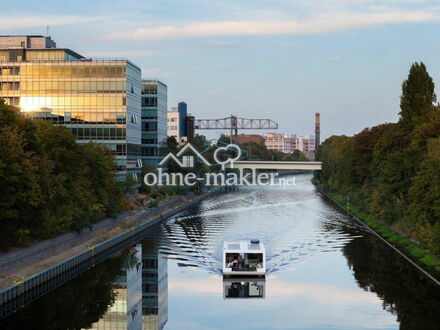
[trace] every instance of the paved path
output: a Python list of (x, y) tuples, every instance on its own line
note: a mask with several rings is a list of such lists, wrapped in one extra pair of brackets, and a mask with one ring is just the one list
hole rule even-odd
[(161, 204), (156, 208), (148, 210), (127, 211), (121, 214), (115, 219), (110, 218), (101, 221), (93, 225), (91, 230), (84, 230), (80, 233), (74, 232), (70, 232), (59, 236), (55, 238), (42, 241), (29, 247), (12, 250), (6, 253), (0, 254), (0, 289), (11, 285), (29, 276), (45, 269), (77, 254), (91, 245), (94, 245), (121, 232), (134, 225), (150, 220), (164, 211), (177, 206), (193, 197), (195, 193), (190, 193), (187, 195), (178, 197), (165, 202)]

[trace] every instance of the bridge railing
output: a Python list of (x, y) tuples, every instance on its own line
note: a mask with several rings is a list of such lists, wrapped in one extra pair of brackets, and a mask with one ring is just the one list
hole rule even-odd
[(228, 168), (249, 169), (284, 170), (321, 170), (322, 166), (322, 162), (314, 161), (235, 161), (232, 165), (229, 162), (227, 165)]

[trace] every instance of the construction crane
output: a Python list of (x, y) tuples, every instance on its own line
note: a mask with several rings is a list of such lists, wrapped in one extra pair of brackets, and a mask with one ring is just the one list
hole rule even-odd
[(205, 130), (230, 130), (230, 140), (233, 144), (233, 137), (235, 137), (235, 141), (237, 141), (238, 129), (248, 129), (252, 130), (259, 129), (278, 129), (278, 123), (277, 123), (270, 119), (256, 119), (240, 118), (236, 116), (232, 115), (229, 117), (217, 119), (195, 119), (194, 124), (194, 129)]

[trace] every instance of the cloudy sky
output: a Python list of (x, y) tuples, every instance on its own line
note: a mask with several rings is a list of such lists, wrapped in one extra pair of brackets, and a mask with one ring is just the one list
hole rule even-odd
[(9, 3), (0, 15), (0, 34), (45, 34), (47, 25), (58, 46), (70, 48), (88, 57), (126, 57), (142, 67), (143, 77), (160, 79), (168, 85), (170, 107), (183, 99), (188, 103), (189, 111), (199, 118), (219, 118), (232, 114), (243, 117), (270, 118), (280, 123), (280, 132), (303, 134), (312, 133), (314, 112), (321, 112), (323, 137), (335, 134), (352, 134), (365, 127), (384, 122), (396, 121), (399, 108), (400, 87), (413, 61), (424, 61), (435, 81), (440, 85), (440, 0), (206, 0), (90, 1), (86, 0), (64, 1), (17, 0)]

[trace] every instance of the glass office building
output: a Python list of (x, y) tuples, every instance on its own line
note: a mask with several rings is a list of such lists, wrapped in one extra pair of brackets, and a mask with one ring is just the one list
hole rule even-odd
[[(118, 181), (125, 181), (129, 174), (135, 181), (139, 180), (141, 161), (141, 69), (125, 59), (99, 60), (87, 59), (68, 49), (55, 48), (54, 43), (45, 48), (29, 48), (24, 42), (19, 40), (20, 46), (9, 43), (7, 48), (0, 49), (0, 96), (8, 104), (18, 107), (22, 113), (34, 118), (44, 118), (52, 121), (56, 124), (66, 126), (76, 135), (78, 144), (92, 142), (103, 144), (114, 153), (116, 160), (116, 172)], [(6, 41), (1, 42), (8, 36), (0, 37), (0, 46), (5, 47)]]
[(167, 85), (158, 80), (142, 80), (142, 89), (141, 93), (142, 111), (142, 160), (144, 165), (157, 166), (158, 164), (165, 155), (165, 151), (167, 135)]

